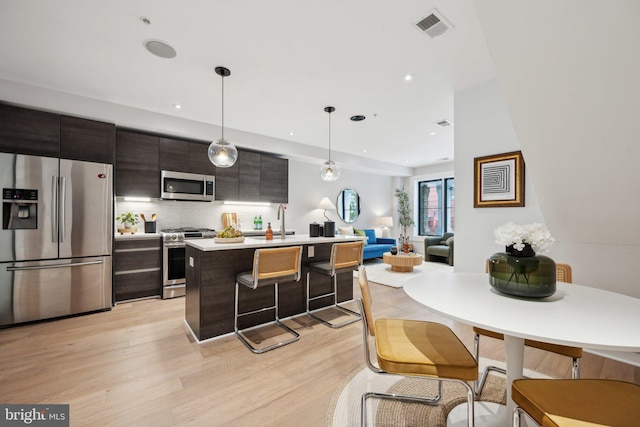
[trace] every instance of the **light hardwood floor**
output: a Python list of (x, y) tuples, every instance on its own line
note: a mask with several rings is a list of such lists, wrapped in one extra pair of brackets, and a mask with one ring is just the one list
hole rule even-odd
[[(261, 355), (250, 353), (234, 335), (201, 344), (195, 343), (184, 323), (184, 299), (162, 300), (155, 299), (121, 304), (107, 312), (0, 330), (0, 402), (25, 404), (54, 403), (70, 404), (71, 426), (324, 426), (327, 409), (334, 391), (350, 374), (364, 367), (360, 322), (336, 330), (330, 329), (304, 315), (286, 321), (301, 333), (300, 341)], [(450, 326), (471, 349), (473, 343), (471, 328), (430, 313), (406, 296), (402, 289), (373, 284), (374, 315), (440, 321)], [(640, 383), (640, 369), (586, 354), (582, 361), (582, 377), (617, 378)], [(569, 359), (527, 348), (525, 365), (555, 376), (569, 377)], [(482, 356), (503, 360), (502, 342), (483, 338)], [(354, 280), (354, 295), (359, 295), (358, 285)]]

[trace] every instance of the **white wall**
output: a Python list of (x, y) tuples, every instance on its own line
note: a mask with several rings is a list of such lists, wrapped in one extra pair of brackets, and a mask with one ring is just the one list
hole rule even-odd
[[(544, 222), (533, 182), (525, 166), (525, 207), (473, 208), (474, 158), (520, 150), (520, 145), (513, 128), (510, 117), (496, 81), (489, 81), (455, 94), (454, 120), (456, 128), (455, 133), (455, 143), (456, 225), (454, 269), (461, 272), (484, 272), (486, 259), (493, 253), (503, 251), (504, 247), (495, 244), (494, 229), (498, 226), (510, 221), (520, 224), (535, 222)], [(560, 262), (565, 261), (553, 246), (548, 255)]]
[[(538, 191), (540, 207), (551, 231), (557, 239), (551, 253), (551, 257), (572, 264), (574, 282), (640, 297), (640, 287), (634, 265), (640, 257), (640, 194), (637, 190), (640, 174), (638, 166), (640, 125), (637, 115), (640, 110), (640, 57), (638, 53), (640, 4), (637, 0), (618, 0), (612, 3), (593, 0), (541, 0), (534, 2), (506, 2), (499, 0), (475, 1), (477, 13), (495, 66), (499, 84), (529, 171), (528, 176)], [(464, 145), (459, 144), (458, 135), (462, 118), (456, 116), (456, 163), (459, 149), (468, 150), (470, 142), (467, 134)]]

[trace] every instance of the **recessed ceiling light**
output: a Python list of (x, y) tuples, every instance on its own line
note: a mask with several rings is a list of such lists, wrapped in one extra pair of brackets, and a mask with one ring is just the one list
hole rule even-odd
[(368, 151), (365, 149), (363, 149), (363, 153), (366, 153)]
[(173, 105), (175, 109), (180, 109), (183, 107), (179, 104), (175, 104)]
[(174, 48), (167, 44), (161, 41), (157, 40), (148, 40), (144, 42), (145, 48), (151, 53), (159, 57), (168, 59), (176, 57), (177, 54)]
[(432, 136), (437, 134), (435, 133), (437, 132), (434, 131), (430, 132), (431, 137)]
[(411, 74), (406, 74), (404, 77), (405, 81), (411, 81), (413, 79), (413, 75)]
[(294, 132), (290, 132), (289, 135), (292, 136), (294, 135)]
[(362, 121), (366, 119), (367, 118), (363, 115), (353, 115), (355, 116), (351, 116), (350, 119), (352, 121)]

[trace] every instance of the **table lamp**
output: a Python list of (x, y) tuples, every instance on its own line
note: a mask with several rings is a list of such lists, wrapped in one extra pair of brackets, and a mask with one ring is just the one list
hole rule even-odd
[(333, 237), (335, 233), (335, 223), (329, 219), (327, 215), (326, 216), (326, 211), (330, 209), (335, 210), (336, 208), (334, 204), (330, 201), (328, 197), (323, 197), (318, 205), (318, 209), (324, 209), (324, 215), (326, 219), (324, 226), (323, 233), (325, 237)]
[(393, 218), (390, 216), (384, 216), (379, 218), (379, 224), (383, 226), (382, 228), (382, 232), (381, 237), (384, 238), (389, 238), (390, 236), (390, 232), (388, 228), (393, 226)]

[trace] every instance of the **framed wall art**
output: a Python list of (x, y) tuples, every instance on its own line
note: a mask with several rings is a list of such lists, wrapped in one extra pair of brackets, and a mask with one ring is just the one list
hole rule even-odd
[(474, 158), (474, 208), (491, 207), (525, 207), (525, 165), (521, 151)]

